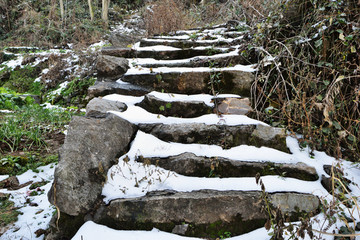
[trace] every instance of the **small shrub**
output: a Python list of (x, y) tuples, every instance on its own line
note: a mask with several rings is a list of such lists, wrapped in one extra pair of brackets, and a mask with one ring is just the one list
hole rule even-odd
[[(360, 36), (359, 31), (349, 26), (350, 22), (360, 24), (355, 3), (351, 0), (342, 2), (336, 1), (309, 1), (309, 6), (305, 8), (304, 17), (300, 23), (287, 23), (280, 17), (283, 13), (282, 9), (269, 15), (266, 20), (258, 24), (254, 34), (254, 45), (259, 54), (268, 59), (272, 59), (260, 68), (253, 94), (259, 118), (278, 126), (287, 126), (292, 133), (302, 133), (301, 141), (303, 145), (308, 145), (313, 149), (322, 150), (335, 157), (356, 161), (360, 160), (360, 107), (360, 79), (356, 70), (360, 64), (359, 54), (360, 44), (358, 40)], [(292, 6), (284, 5), (285, 9)]]
[(182, 2), (178, 0), (159, 0), (152, 5), (148, 7), (144, 15), (146, 28), (148, 35), (160, 34), (182, 29), (184, 28), (185, 16), (185, 10), (184, 6)]

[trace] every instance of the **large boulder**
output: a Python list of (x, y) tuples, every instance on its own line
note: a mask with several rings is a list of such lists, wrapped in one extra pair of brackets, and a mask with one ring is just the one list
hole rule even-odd
[(52, 188), (48, 195), (49, 201), (57, 207), (61, 212), (71, 216), (75, 216), (86, 213), (93, 208), (95, 203), (100, 199), (102, 187), (106, 179), (106, 175), (109, 168), (116, 162), (116, 158), (127, 151), (129, 144), (135, 133), (136, 127), (130, 123), (110, 113), (106, 118), (98, 119), (77, 116), (73, 118), (69, 126), (68, 133), (66, 137), (65, 142), (59, 152), (59, 163), (55, 171), (54, 183)]
[(100, 81), (101, 80), (108, 80), (106, 81), (116, 80), (120, 78), (129, 68), (129, 63), (127, 59), (118, 57), (103, 55), (99, 55), (97, 58), (96, 68), (97, 70), (97, 75)]

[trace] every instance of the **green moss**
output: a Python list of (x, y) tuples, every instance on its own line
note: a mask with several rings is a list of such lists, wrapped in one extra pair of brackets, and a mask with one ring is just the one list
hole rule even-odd
[(201, 224), (199, 225), (191, 224), (192, 227), (188, 230), (186, 234), (187, 236), (204, 238), (211, 239), (215, 239), (223, 237), (230, 233), (234, 235), (240, 235), (249, 232), (253, 230), (264, 226), (266, 219), (260, 219), (248, 221), (243, 221), (241, 216), (237, 216), (232, 222), (226, 222), (218, 221), (208, 224)]
[(8, 197), (4, 197), (0, 199), (0, 227), (2, 227), (14, 222), (17, 220), (17, 216), (22, 213), (18, 211), (14, 207), (14, 203), (7, 198)]

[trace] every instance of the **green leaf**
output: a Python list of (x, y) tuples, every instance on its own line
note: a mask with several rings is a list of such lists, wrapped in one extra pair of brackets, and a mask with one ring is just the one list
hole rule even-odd
[(330, 129), (328, 128), (322, 128), (322, 132), (325, 134), (329, 134), (330, 133)]
[(353, 39), (353, 35), (349, 35), (344, 38), (348, 41), (354, 40)]
[(160, 111), (164, 111), (165, 109), (165, 107), (164, 106), (160, 106), (159, 109)]
[(348, 138), (348, 140), (352, 141), (354, 144), (356, 141), (356, 139), (354, 135), (350, 135), (346, 138)]
[(337, 130), (341, 130), (341, 125), (336, 121), (334, 121), (332, 122), (334, 126)]
[(320, 47), (323, 43), (322, 39), (320, 39), (315, 42), (315, 46), (316, 48)]
[(322, 101), (323, 100), (323, 96), (322, 95), (318, 95), (316, 98), (318, 99), (316, 100)]
[(167, 103), (166, 106), (166, 108), (170, 109), (171, 107), (171, 103)]
[(330, 83), (330, 81), (328, 80), (324, 80), (323, 82), (325, 86), (328, 86)]

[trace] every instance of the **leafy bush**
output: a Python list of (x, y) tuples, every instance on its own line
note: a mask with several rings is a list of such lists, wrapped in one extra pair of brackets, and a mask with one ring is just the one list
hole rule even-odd
[(9, 90), (4, 88), (0, 88), (0, 109), (4, 109), (13, 110), (17, 109), (20, 107), (32, 104), (34, 101), (34, 99), (32, 97), (28, 96), (20, 96), (12, 91)]
[[(360, 24), (357, 12), (357, 4), (354, 0), (340, 1), (329, 1), (321, 0), (295, 1), (283, 5), (257, 25), (254, 40), (254, 47), (265, 60), (257, 79), (253, 94), (258, 112), (258, 117), (269, 122), (275, 126), (287, 126), (288, 130), (302, 134), (301, 142), (315, 149), (322, 150), (333, 156), (359, 162), (360, 156), (360, 107), (360, 78), (357, 72), (360, 62), (359, 54), (360, 46), (360, 31), (352, 26)], [(300, 22), (291, 21), (293, 12), (303, 15)], [(300, 4), (295, 6), (294, 2)]]

